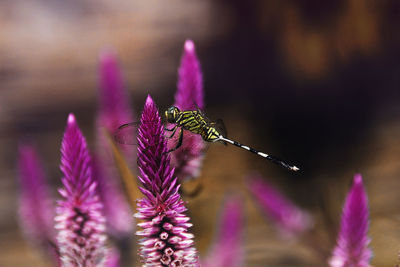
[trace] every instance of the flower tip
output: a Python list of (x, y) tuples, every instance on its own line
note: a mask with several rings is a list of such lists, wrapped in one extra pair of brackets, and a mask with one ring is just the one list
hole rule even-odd
[(297, 171), (296, 172), (300, 170), (297, 166), (295, 166), (291, 167), (292, 172), (293, 171)]
[(104, 48), (100, 53), (100, 56), (99, 56), (101, 64), (104, 65), (108, 63), (114, 63), (116, 60), (116, 54), (117, 54), (115, 50), (111, 47), (106, 47), (108, 48)]
[(154, 104), (154, 102), (150, 95), (151, 94), (149, 94), (146, 99), (145, 106), (149, 106)]
[(186, 52), (194, 52), (195, 48), (194, 42), (191, 40), (189, 39), (185, 41), (184, 48)]
[(68, 121), (67, 119), (68, 125), (75, 124), (76, 120), (74, 114), (72, 113), (71, 112), (68, 116)]
[(261, 187), (263, 183), (261, 178), (254, 175), (255, 176), (250, 176), (250, 174), (247, 178), (247, 182), (250, 189), (254, 188), (255, 189)]
[(341, 219), (340, 229), (337, 240), (337, 245), (333, 251), (332, 256), (329, 262), (331, 267), (356, 266), (368, 266), (372, 256), (372, 252), (368, 245), (369, 245), (370, 240), (368, 236), (369, 220), (368, 201), (366, 192), (362, 182), (362, 176), (359, 174), (355, 174), (353, 184), (347, 195), (343, 208)]
[(360, 174), (355, 174), (354, 179), (354, 185), (362, 185), (362, 175)]
[(33, 149), (34, 150), (32, 146), (24, 142), (21, 142), (18, 146), (18, 153), (19, 151), (20, 158), (24, 157), (24, 156), (29, 154), (29, 155), (33, 153)]

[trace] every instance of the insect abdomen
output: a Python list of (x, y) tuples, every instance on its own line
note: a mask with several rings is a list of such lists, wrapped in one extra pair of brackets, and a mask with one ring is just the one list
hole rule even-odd
[(206, 126), (205, 128), (204, 126), (204, 131), (202, 132), (202, 136), (203, 140), (207, 141), (208, 142), (214, 142), (218, 140), (219, 140), (220, 136), (221, 136), (219, 132), (213, 127)]

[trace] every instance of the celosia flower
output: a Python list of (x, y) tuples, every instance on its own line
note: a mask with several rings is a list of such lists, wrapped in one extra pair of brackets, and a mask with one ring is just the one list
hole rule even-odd
[[(184, 49), (178, 73), (178, 78), (177, 91), (175, 95), (175, 105), (181, 110), (189, 110), (204, 109), (204, 98), (202, 74), (200, 68), (200, 64), (196, 55), (194, 42), (188, 39), (184, 45)], [(172, 153), (171, 162), (175, 169), (175, 173), (180, 180), (196, 177), (200, 174), (200, 170), (203, 160), (203, 155), (204, 145), (201, 136), (186, 131), (184, 137), (183, 145), (179, 149)], [(169, 148), (175, 147), (178, 138), (178, 134), (175, 134), (175, 136), (169, 144)]]
[(144, 222), (138, 224), (143, 230), (137, 232), (137, 235), (143, 237), (140, 242), (140, 253), (144, 263), (148, 266), (198, 266), (198, 261), (195, 248), (193, 246), (193, 234), (188, 233), (188, 228), (192, 225), (189, 221), (189, 218), (183, 213), (187, 210), (185, 207), (178, 190), (180, 186), (177, 182), (177, 178), (174, 175), (174, 169), (170, 167), (170, 156), (169, 156), (162, 123), (157, 109), (152, 99), (148, 95), (141, 118), (138, 139), (138, 165), (140, 172), (139, 180), (143, 186), (139, 188), (145, 197), (138, 200), (137, 207), (138, 213), (134, 216)]
[[(111, 51), (104, 51), (100, 57), (100, 72), (99, 111), (97, 121), (98, 127), (104, 127), (110, 131), (114, 131), (122, 124), (130, 122), (133, 120), (133, 112), (129, 105), (129, 96), (123, 85), (121, 74), (115, 53)], [(128, 147), (129, 151), (133, 151), (131, 147)]]
[[(99, 109), (96, 122), (97, 132), (97, 153), (95, 173), (97, 177), (100, 196), (104, 206), (104, 214), (107, 220), (107, 229), (108, 233), (118, 240), (123, 242), (132, 236), (134, 223), (131, 210), (127, 201), (123, 194), (112, 156), (111, 149), (105, 135), (105, 130), (113, 134), (119, 126), (133, 120), (133, 113), (129, 106), (127, 93), (124, 89), (120, 72), (115, 53), (109, 51), (105, 51), (101, 54), (100, 63), (100, 80), (99, 103)], [(125, 146), (121, 144), (122, 151), (127, 159), (131, 162), (135, 159), (133, 146)]]
[(99, 200), (97, 189), (97, 184), (92, 174), (91, 160), (87, 146), (86, 141), (77, 125), (74, 115), (70, 113), (68, 120), (61, 147), (61, 163), (60, 168), (64, 175), (62, 179), (63, 188), (58, 190), (63, 199), (58, 202), (56, 221), (56, 229), (59, 230), (57, 238), (60, 252), (61, 261), (63, 266), (103, 266), (106, 252), (104, 247), (106, 239), (105, 232), (105, 219), (102, 213), (102, 204)]
[(175, 96), (175, 105), (182, 110), (197, 109), (195, 108), (204, 109), (204, 100), (203, 83), (202, 74), (199, 61), (196, 54), (194, 42), (191, 40), (186, 40), (184, 46), (184, 51), (181, 59), (181, 63), (178, 72), (178, 82), (177, 86), (178, 90)]
[(36, 150), (32, 146), (24, 145), (20, 147), (19, 154), (19, 166), (20, 188), (20, 221), (23, 230), (30, 241), (37, 243), (42, 246), (47, 250), (53, 246), (55, 242), (55, 238), (53, 214), (53, 208), (51, 204), (51, 200), (48, 187), (45, 181), (44, 173)]
[(357, 173), (354, 177), (353, 185), (347, 196), (343, 208), (340, 229), (338, 236), (337, 245), (333, 251), (333, 255), (329, 262), (330, 266), (335, 267), (368, 267), (372, 256), (372, 252), (368, 247), (370, 240), (367, 235), (368, 231), (369, 219), (368, 204), (367, 195), (364, 188), (361, 175)]
[(272, 222), (274, 222), (284, 237), (292, 237), (308, 229), (312, 226), (312, 220), (309, 214), (298, 207), (283, 195), (276, 189), (265, 181), (258, 175), (252, 175), (248, 182), (248, 188), (263, 211)]
[(98, 185), (98, 191), (100, 199), (103, 204), (103, 212), (106, 218), (107, 233), (120, 242), (126, 246), (127, 239), (130, 239), (134, 229), (134, 224), (133, 215), (120, 187), (113, 179), (120, 179), (113, 169), (108, 169), (96, 159), (93, 164), (93, 174), (97, 181)]
[(243, 229), (244, 231), (243, 222), (243, 212), (242, 199), (231, 197), (226, 200), (221, 216), (220, 224), (218, 230), (218, 234), (214, 243), (211, 247), (209, 254), (205, 259), (202, 264), (203, 267), (226, 267), (224, 266), (236, 267), (243, 266)]

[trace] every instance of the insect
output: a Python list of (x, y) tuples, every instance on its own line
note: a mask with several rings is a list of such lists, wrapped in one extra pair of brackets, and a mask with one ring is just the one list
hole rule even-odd
[(289, 164), (277, 158), (240, 143), (227, 138), (222, 131), (217, 128), (217, 122), (210, 122), (200, 110), (194, 110), (180, 111), (178, 107), (172, 106), (165, 111), (165, 115), (168, 122), (172, 124), (175, 124), (173, 128), (165, 130), (172, 132), (170, 137), (171, 139), (179, 128), (180, 133), (176, 147), (169, 151), (173, 151), (177, 149), (182, 145), (183, 135), (183, 130), (187, 130), (193, 133), (200, 135), (205, 142), (217, 142), (228, 143), (249, 151), (269, 160), (274, 163), (292, 171), (299, 171), (298, 167)]
[[(222, 120), (210, 121), (199, 109), (182, 111), (174, 105), (165, 111), (165, 115), (167, 122), (174, 125), (171, 129), (165, 128), (165, 130), (171, 132), (170, 138), (174, 137), (177, 131), (179, 131), (179, 137), (175, 147), (169, 150), (168, 153), (177, 150), (183, 143), (184, 130), (200, 135), (204, 141), (213, 143), (216, 142), (220, 142), (224, 144), (228, 143), (251, 152), (269, 160), (274, 163), (292, 171), (299, 171), (298, 167), (289, 164), (275, 157), (230, 139), (226, 138), (226, 131), (224, 126)], [(132, 144), (130, 140), (134, 139), (123, 133), (124, 130), (133, 126), (137, 126), (137, 123), (129, 123), (120, 126), (119, 131), (115, 136), (118, 142), (124, 144)]]

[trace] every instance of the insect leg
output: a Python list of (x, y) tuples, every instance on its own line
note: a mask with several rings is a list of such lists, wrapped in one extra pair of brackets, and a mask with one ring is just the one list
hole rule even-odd
[(173, 129), (170, 129), (171, 132), (172, 130), (172, 134), (168, 137), (169, 139), (173, 137), (175, 134), (178, 127), (177, 126), (176, 124)]
[(178, 142), (175, 148), (169, 150), (167, 153), (172, 152), (176, 150), (180, 147), (181, 147), (183, 140), (183, 130), (184, 129), (180, 128), (180, 134)]
[(166, 127), (164, 127), (164, 130), (169, 131), (174, 131), (176, 129), (177, 125), (176, 124), (173, 128), (169, 129)]

